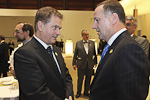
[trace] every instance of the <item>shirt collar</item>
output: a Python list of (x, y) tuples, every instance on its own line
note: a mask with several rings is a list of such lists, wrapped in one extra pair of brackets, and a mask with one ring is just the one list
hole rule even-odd
[(133, 37), (134, 34), (129, 35), (132, 37)]
[(111, 46), (115, 39), (123, 32), (127, 30), (128, 29), (124, 28), (122, 29), (117, 32), (108, 40), (108, 44)]
[(29, 40), (22, 44), (25, 45), (27, 43), (32, 39), (30, 38)]
[(2, 40), (1, 43), (6, 41)]
[(52, 45), (49, 45), (48, 45), (41, 40), (37, 37), (34, 35), (34, 38), (46, 49), (50, 46), (51, 46), (51, 47), (53, 50)]
[(83, 40), (83, 44), (84, 42), (88, 42), (88, 39), (87, 41)]

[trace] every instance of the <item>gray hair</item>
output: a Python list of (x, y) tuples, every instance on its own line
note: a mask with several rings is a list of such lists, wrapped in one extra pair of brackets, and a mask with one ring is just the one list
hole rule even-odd
[(81, 33), (82, 36), (84, 32), (87, 32), (87, 30), (82, 30)]
[(131, 16), (126, 16), (126, 20), (134, 21), (133, 22), (134, 26), (137, 26), (137, 21), (135, 17)]
[(116, 0), (106, 0), (102, 2), (97, 5), (97, 7), (103, 5), (104, 13), (106, 16), (109, 12), (113, 14), (114, 13), (116, 13), (118, 16), (120, 21), (125, 24), (125, 13), (123, 8), (121, 4)]

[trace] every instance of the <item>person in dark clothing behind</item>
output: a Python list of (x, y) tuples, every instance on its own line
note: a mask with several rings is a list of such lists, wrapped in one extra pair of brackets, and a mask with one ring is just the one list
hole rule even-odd
[[(149, 52), (148, 56), (150, 62), (150, 48), (148, 54)], [(147, 38), (147, 36), (146, 35), (142, 35), (143, 38)], [(149, 44), (149, 49), (150, 47), (150, 42)]]
[(2, 73), (3, 75), (3, 77), (7, 77), (7, 73), (9, 65), (8, 63), (9, 57), (8, 51), (9, 47), (9, 46), (5, 41), (4, 42), (5, 38), (3, 35), (0, 35), (0, 78)]
[(64, 43), (62, 39), (61, 40), (59, 43), (59, 46), (61, 50), (62, 53), (63, 51), (63, 43)]
[(107, 43), (105, 40), (101, 39), (100, 39), (98, 51), (99, 54), (101, 55), (105, 46)]
[(12, 42), (11, 38), (9, 44), (8, 42), (10, 52), (10, 56), (13, 50), (14, 50), (14, 45), (15, 47), (14, 42)]

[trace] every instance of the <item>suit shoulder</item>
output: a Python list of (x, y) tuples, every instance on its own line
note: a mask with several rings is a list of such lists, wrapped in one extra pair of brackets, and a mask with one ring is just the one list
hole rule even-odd
[(148, 42), (149, 44), (149, 41), (147, 39), (140, 36), (137, 36), (136, 40), (140, 43), (143, 42)]
[(82, 40), (80, 40), (75, 43), (78, 44), (84, 41)]
[(92, 40), (89, 40), (89, 42), (96, 43)]

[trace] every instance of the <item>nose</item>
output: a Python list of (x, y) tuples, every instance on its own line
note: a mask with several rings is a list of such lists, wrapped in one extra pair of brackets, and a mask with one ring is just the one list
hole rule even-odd
[(14, 32), (14, 36), (16, 36), (16, 32)]
[(60, 35), (60, 29), (57, 30), (57, 35)]
[(96, 27), (95, 22), (92, 27), (92, 29), (96, 29)]

